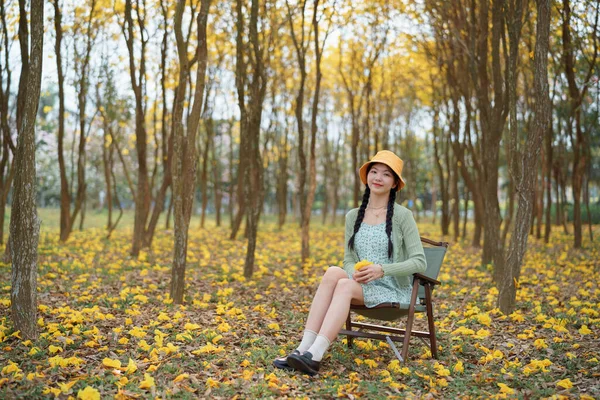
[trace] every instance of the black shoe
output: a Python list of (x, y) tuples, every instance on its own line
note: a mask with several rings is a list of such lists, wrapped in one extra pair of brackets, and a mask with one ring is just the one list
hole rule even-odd
[(289, 365), (287, 361), (290, 356), (293, 355), (298, 355), (300, 354), (298, 350), (294, 350), (289, 356), (285, 357), (276, 358), (273, 362), (273, 365), (277, 368), (287, 370), (293, 370), (293, 368)]
[(312, 376), (316, 375), (318, 373), (320, 366), (320, 361), (312, 361), (313, 355), (308, 351), (301, 354), (292, 354), (288, 357), (287, 361), (288, 365), (297, 370)]

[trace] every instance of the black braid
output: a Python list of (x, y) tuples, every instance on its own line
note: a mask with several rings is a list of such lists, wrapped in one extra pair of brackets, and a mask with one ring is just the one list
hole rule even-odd
[(357, 233), (364, 218), (366, 208), (369, 201), (370, 193), (370, 189), (367, 184), (363, 196), (362, 203), (358, 211), (358, 214), (354, 226), (354, 231), (348, 243), (348, 247), (354, 251), (354, 241), (356, 233)]
[(388, 237), (388, 258), (392, 260), (393, 249), (393, 245), (391, 236), (392, 232), (392, 224), (394, 208), (396, 196), (396, 191), (394, 187), (390, 191), (387, 208), (386, 222), (386, 226), (385, 230)]

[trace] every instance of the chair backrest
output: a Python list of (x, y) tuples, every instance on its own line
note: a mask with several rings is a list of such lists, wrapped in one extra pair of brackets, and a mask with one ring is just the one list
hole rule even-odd
[[(433, 247), (424, 247), (424, 251), (426, 259), (427, 268), (423, 275), (437, 280), (447, 249), (449, 243), (443, 242), (435, 242), (425, 238), (421, 238), (422, 242), (430, 245)], [(419, 298), (425, 298), (425, 289), (421, 286), (418, 293)]]

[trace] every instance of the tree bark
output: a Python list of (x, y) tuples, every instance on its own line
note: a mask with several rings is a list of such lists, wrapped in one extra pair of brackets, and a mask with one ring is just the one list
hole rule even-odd
[(138, 163), (137, 195), (135, 199), (134, 229), (133, 233), (131, 255), (137, 257), (143, 245), (146, 222), (149, 214), (151, 196), (148, 177), (147, 154), (147, 133), (145, 123), (145, 103), (143, 89), (146, 77), (145, 56), (145, 51), (148, 38), (145, 34), (145, 19), (141, 13), (139, 3), (135, 8), (137, 12), (137, 19), (140, 31), (140, 44), (139, 71), (136, 65), (135, 40), (132, 0), (125, 0), (125, 21), (123, 25), (123, 30), (129, 54), (129, 67), (130, 77), (135, 99), (135, 126), (137, 159)]
[[(31, 52), (23, 43), (28, 41), (28, 35), (18, 37), (22, 43), (23, 57), (29, 59), (26, 74), (21, 76), (21, 80), (26, 79), (26, 84), (22, 93), (26, 94), (18, 137), (17, 150), (15, 156), (15, 169), (13, 205), (10, 223), (10, 235), (12, 259), (11, 312), (15, 331), (20, 331), (24, 339), (36, 339), (38, 335), (37, 326), (37, 263), (40, 222), (37, 215), (36, 204), (35, 134), (35, 125), (41, 87), (43, 52), (44, 14), (44, 4), (42, 0), (32, 0), (30, 12), (31, 18)], [(20, 24), (27, 26), (27, 15), (25, 9), (25, 0), (20, 0)]]
[[(512, 313), (515, 307), (516, 295), (516, 284), (519, 280), (522, 262), (527, 247), (528, 235), (531, 221), (530, 217), (533, 205), (538, 158), (542, 141), (548, 130), (551, 110), (549, 96), (547, 60), (549, 48), (550, 13), (550, 0), (537, 0), (537, 17), (536, 40), (534, 60), (534, 91), (536, 99), (534, 113), (534, 126), (532, 131), (528, 134), (524, 151), (519, 152), (516, 146), (518, 142), (516, 124), (516, 92), (516, 82), (511, 89), (511, 150), (520, 155), (519, 163), (515, 162), (511, 166), (512, 172), (516, 179), (516, 189), (518, 193), (518, 208), (510, 244), (507, 254), (505, 269), (497, 282), (499, 290), (498, 301), (498, 306), (505, 315)], [(514, 23), (517, 18), (520, 22), (520, 15), (522, 8), (521, 1), (517, 0), (514, 11), (510, 14), (509, 30), (511, 50), (511, 56), (516, 55), (519, 33), (510, 31), (516, 29), (513, 25), (518, 25), (520, 31), (520, 23)], [(516, 59), (511, 68), (516, 72)]]
[(185, 128), (183, 121), (183, 116), (186, 88), (191, 62), (188, 58), (187, 43), (183, 36), (182, 29), (183, 12), (185, 7), (185, 0), (178, 0), (175, 18), (175, 32), (179, 62), (179, 79), (173, 116), (174, 125), (173, 138), (173, 188), (175, 225), (174, 230), (174, 241), (173, 262), (170, 291), (170, 295), (175, 304), (182, 304), (185, 286), (185, 274), (187, 254), (189, 224), (191, 218), (195, 189), (196, 167), (197, 160), (196, 139), (202, 108), (205, 89), (205, 81), (208, 58), (207, 41), (207, 24), (210, 5), (210, 0), (202, 0), (200, 12), (197, 17), (197, 26), (198, 44), (196, 53), (198, 61), (196, 77), (196, 83), (191, 110)]
[(65, 107), (64, 100), (64, 76), (62, 64), (62, 39), (63, 35), (62, 26), (62, 15), (58, 0), (53, 0), (54, 9), (55, 13), (54, 17), (56, 38), (55, 41), (55, 48), (58, 82), (59, 109), (58, 114), (58, 158), (61, 188), (60, 205), (60, 241), (64, 242), (67, 240), (71, 230), (71, 212), (70, 207), (71, 199), (68, 180), (66, 173), (66, 168), (64, 154), (64, 135), (65, 131), (64, 120)]
[[(564, 0), (562, 16), (562, 38), (565, 73), (567, 78), (570, 103), (570, 110), (567, 130), (571, 139), (571, 145), (573, 149), (573, 161), (572, 182), (573, 204), (574, 248), (581, 248), (582, 243), (581, 195), (583, 184), (583, 179), (586, 169), (587, 160), (586, 153), (587, 140), (582, 127), (582, 103), (589, 86), (588, 84), (595, 68), (598, 51), (598, 20), (600, 12), (597, 2), (592, 38), (594, 53), (589, 61), (588, 70), (581, 89), (577, 86), (575, 74), (574, 45), (571, 35), (571, 8), (569, 0)], [(575, 139), (572, 134), (572, 125), (575, 121)]]
[[(263, 166), (260, 151), (260, 128), (262, 116), (263, 103), (265, 96), (267, 84), (267, 76), (264, 63), (264, 50), (261, 46), (258, 34), (259, 0), (252, 0), (249, 23), (249, 47), (252, 54), (250, 58), (252, 66), (252, 79), (249, 83), (248, 116), (247, 126), (248, 132), (248, 169), (247, 174), (248, 178), (245, 183), (245, 191), (248, 201), (247, 208), (247, 249), (244, 267), (244, 276), (249, 279), (253, 274), (258, 224), (262, 206), (259, 202), (262, 196), (263, 186)], [(238, 8), (241, 12), (241, 0), (237, 0)], [(243, 18), (239, 13), (238, 17)]]
[[(0, 127), (2, 142), (2, 155), (0, 161), (0, 244), (4, 244), (4, 224), (7, 200), (11, 188), (14, 175), (14, 157), (11, 158), (11, 154), (14, 154), (16, 149), (11, 137), (12, 131), (9, 125), (9, 103), (11, 84), (12, 80), (11, 77), (9, 35), (7, 27), (5, 4), (4, 0), (0, 0), (0, 25), (2, 28), (2, 49), (0, 52), (0, 57), (4, 52), (4, 66), (0, 58), (0, 69), (6, 72), (0, 75)], [(8, 251), (5, 255), (6, 259), (10, 258)], [(6, 86), (3, 82), (6, 75)]]

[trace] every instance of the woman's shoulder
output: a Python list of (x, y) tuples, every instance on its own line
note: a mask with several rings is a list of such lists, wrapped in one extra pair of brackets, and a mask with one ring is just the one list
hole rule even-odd
[(407, 208), (397, 203), (395, 203), (394, 208), (394, 214), (403, 215), (403, 216), (408, 214), (408, 213), (412, 214), (412, 211), (411, 211)]
[(346, 215), (346, 219), (347, 221), (352, 219), (356, 219), (356, 216), (357, 218), (359, 208), (356, 208), (349, 210)]
[(411, 210), (397, 203), (396, 203), (394, 207), (394, 216), (398, 223), (402, 222), (403, 221), (408, 217), (410, 218), (414, 218)]

